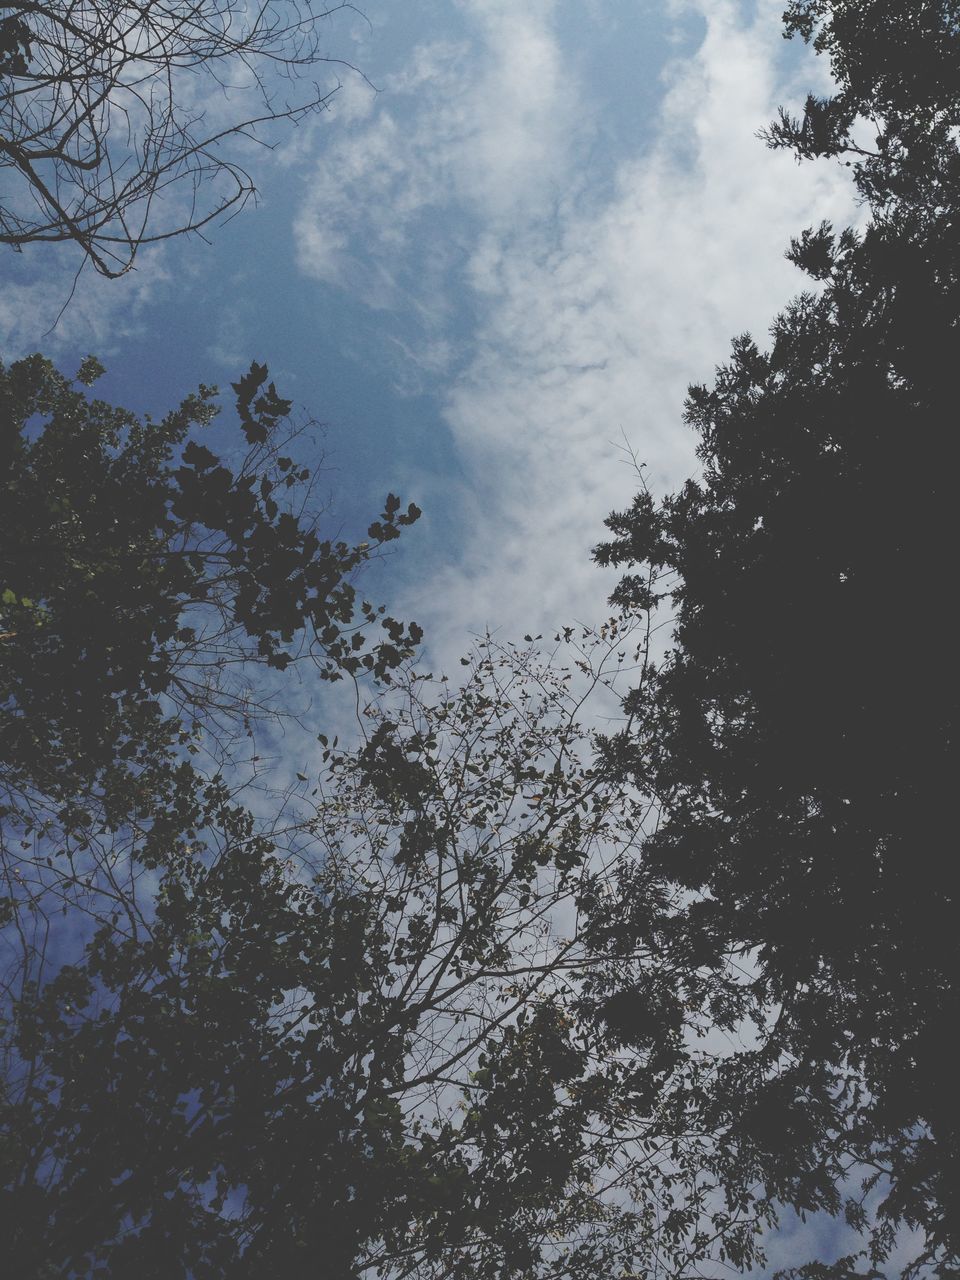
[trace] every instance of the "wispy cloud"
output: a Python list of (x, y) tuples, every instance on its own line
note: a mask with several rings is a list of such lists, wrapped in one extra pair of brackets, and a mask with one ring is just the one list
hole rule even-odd
[(572, 161), (586, 127), (583, 110), (549, 26), (552, 5), (537, 2), (520, 8), (500, 0), (469, 0), (472, 39), (433, 42), (417, 47), (405, 68), (387, 79), (382, 98), (354, 85), (346, 99), (332, 108), (344, 131), (319, 157), (294, 228), (301, 265), (313, 278), (343, 286), (375, 306), (411, 305), (410, 277), (420, 281), (416, 302), (424, 306), (424, 265), (432, 282), (448, 279), (470, 247), (463, 238), (477, 233), (446, 225), (431, 235), (430, 220), (457, 210), (503, 233), (548, 214), (568, 185)]
[[(362, 292), (370, 304), (412, 315), (467, 300), (473, 330), (439, 395), (468, 476), (459, 498), (464, 554), (432, 574), (410, 609), (429, 624), (440, 653), (461, 646), (466, 629), (536, 630), (576, 616), (597, 617), (610, 584), (589, 561), (607, 511), (629, 499), (637, 484), (618, 451), (625, 434), (659, 489), (677, 482), (693, 466), (692, 442), (679, 420), (686, 384), (709, 376), (737, 331), (762, 332), (802, 280), (781, 256), (791, 233), (823, 217), (852, 217), (852, 196), (840, 172), (829, 167), (799, 169), (789, 156), (767, 152), (755, 136), (790, 90), (777, 72), (781, 46), (778, 7), (763, 0), (747, 18), (732, 0), (705, 0), (673, 9), (701, 13), (707, 29), (698, 51), (664, 68), (662, 110), (638, 132), (635, 153), (614, 158), (615, 181), (593, 190), (582, 174), (594, 116), (588, 88), (578, 82), (556, 33), (551, 4), (517, 7), (498, 0), (470, 0), (475, 44), (423, 45), (391, 88), (414, 97), (401, 117), (392, 97), (378, 104), (320, 160), (295, 231), (303, 268), (317, 278)], [(434, 220), (429, 262), (418, 260), (410, 245), (424, 242), (426, 218)]]
[(0, 291), (0, 354), (9, 361), (40, 348), (54, 356), (75, 351), (91, 351), (108, 358), (122, 339), (144, 332), (149, 306), (170, 285), (169, 256), (162, 247), (146, 249), (138, 257), (137, 270), (117, 280), (104, 279), (87, 266), (76, 280), (77, 261), (71, 263), (44, 244), (29, 247), (15, 259), (8, 249), (3, 287)]

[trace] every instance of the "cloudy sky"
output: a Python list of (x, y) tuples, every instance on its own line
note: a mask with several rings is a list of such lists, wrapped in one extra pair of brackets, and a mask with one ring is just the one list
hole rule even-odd
[(100, 391), (135, 408), (162, 412), (200, 381), (228, 384), (255, 358), (267, 362), (281, 389), (327, 424), (325, 446), (336, 519), (349, 532), (362, 528), (391, 488), (426, 511), (383, 578), (391, 606), (423, 622), (437, 655), (461, 650), (467, 633), (489, 627), (511, 635), (602, 616), (611, 581), (589, 561), (606, 513), (629, 500), (636, 484), (623, 449), (629, 444), (657, 490), (676, 484), (695, 463), (680, 413), (686, 384), (708, 378), (735, 333), (748, 329), (762, 336), (779, 306), (804, 282), (781, 256), (791, 234), (824, 217), (845, 221), (855, 215), (844, 173), (768, 152), (755, 136), (781, 102), (795, 103), (825, 75), (814, 58), (780, 37), (780, 0), (369, 0), (363, 16), (346, 11), (327, 21), (325, 46), (365, 75), (339, 68), (341, 87), (328, 113), (250, 159), (261, 188), (260, 203), (203, 242), (179, 240), (140, 257), (138, 271), (117, 282), (82, 277), (76, 298), (49, 334), (66, 293), (70, 264), (53, 249), (7, 257), (0, 332), (7, 357), (40, 346), (70, 369), (87, 350), (98, 353), (111, 371)]

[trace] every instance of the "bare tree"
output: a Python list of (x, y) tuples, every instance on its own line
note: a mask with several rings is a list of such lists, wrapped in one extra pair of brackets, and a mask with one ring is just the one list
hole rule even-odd
[(296, 122), (325, 107), (335, 89), (311, 79), (320, 65), (335, 62), (321, 54), (320, 20), (354, 6), (344, 3), (315, 8), (312, 0), (129, 0), (25, 0), (20, 5), (0, 5), (0, 241), (18, 249), (28, 243), (73, 241), (101, 275), (116, 277), (131, 269), (140, 246), (201, 229), (244, 205), (256, 188), (234, 145), (243, 139), (270, 142), (263, 131), (278, 121)]

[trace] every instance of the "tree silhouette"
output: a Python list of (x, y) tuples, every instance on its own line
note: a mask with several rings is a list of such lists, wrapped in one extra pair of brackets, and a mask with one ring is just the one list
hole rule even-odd
[[(221, 458), (214, 450), (215, 389), (203, 387), (157, 424), (94, 398), (84, 389), (101, 371), (95, 360), (84, 362), (77, 387), (38, 356), (0, 370), (0, 431), (4, 500), (0, 528), (0, 815), (4, 822), (3, 869), (17, 913), (54, 893), (124, 895), (111, 870), (108, 833), (133, 821), (145, 843), (140, 861), (162, 863), (172, 823), (196, 805), (190, 760), (200, 751), (217, 752), (271, 711), (265, 675), (307, 662), (321, 681), (361, 674), (383, 677), (411, 655), (420, 634), (357, 596), (353, 578), (364, 563), (420, 514), (391, 495), (361, 545), (325, 537), (299, 435), (311, 435), (309, 423), (293, 424), (291, 405), (277, 394), (264, 366), (255, 365), (235, 386), (237, 418)], [(47, 865), (47, 842), (56, 840), (60, 856)]]
[(764, 135), (771, 146), (792, 150), (801, 158), (841, 156), (851, 165), (860, 193), (869, 201), (875, 219), (908, 209), (930, 213), (956, 207), (960, 185), (960, 166), (955, 139), (960, 120), (960, 67), (957, 56), (957, 33), (960, 26), (960, 9), (954, 0), (905, 0), (900, 5), (887, 0), (791, 0), (784, 16), (786, 37), (799, 36), (829, 57), (836, 90), (828, 99), (809, 94), (801, 118), (784, 111)]
[[(830, 54), (839, 92), (827, 102), (810, 99), (802, 123), (784, 114), (770, 137), (801, 154), (854, 155), (856, 179), (875, 216), (863, 235), (808, 228), (787, 255), (821, 284), (776, 319), (768, 352), (742, 336), (711, 387), (692, 387), (686, 419), (698, 434), (703, 474), (660, 502), (646, 492), (607, 522), (615, 537), (597, 552), (601, 562), (644, 567), (623, 579), (615, 599), (631, 607), (669, 601), (675, 611), (673, 646), (628, 706), (640, 728), (607, 742), (608, 766), (647, 785), (664, 805), (665, 822), (645, 848), (652, 865), (691, 894), (680, 914), (662, 922), (663, 936), (680, 963), (710, 968), (734, 1021), (749, 1013), (761, 1028), (758, 1046), (721, 1070), (704, 1115), (782, 1202), (839, 1211), (850, 1166), (864, 1169), (874, 1198), (853, 1196), (847, 1212), (856, 1226), (879, 1200), (870, 1266), (887, 1257), (898, 1222), (923, 1230), (922, 1260), (950, 1275), (960, 1255), (960, 1113), (948, 1039), (958, 1011), (957, 898), (949, 851), (957, 710), (950, 583), (957, 522), (951, 492), (958, 462), (953, 376), (960, 347), (960, 290), (955, 191), (959, 30), (951, 4), (792, 4), (787, 23)], [(869, 155), (852, 140), (856, 115), (874, 120), (878, 149)]]
[[(274, 802), (272, 818), (256, 820), (232, 799), (223, 783), (195, 784), (195, 804), (168, 826), (164, 859), (151, 889), (98, 925), (81, 954), (8, 987), (2, 1099), (5, 1253), (13, 1274), (289, 1277), (371, 1275), (568, 1278), (653, 1270), (689, 1276), (711, 1252), (749, 1263), (765, 1207), (729, 1203), (717, 1189), (718, 1150), (709, 1137), (687, 1128), (684, 1099), (697, 1080), (679, 1039), (679, 999), (668, 967), (647, 947), (610, 957), (600, 931), (589, 937), (567, 924), (593, 900), (609, 898), (634, 865), (638, 801), (594, 774), (569, 671), (540, 663), (533, 651), (484, 643), (469, 657), (463, 685), (407, 671), (366, 712), (368, 741), (349, 753), (327, 745), (321, 770)], [(638, 1036), (604, 993), (630, 976), (656, 996)], [(621, 638), (575, 651), (598, 679)], [(125, 857), (137, 863), (145, 848), (132, 823)]]
[(73, 242), (101, 275), (118, 276), (130, 269), (141, 246), (202, 229), (245, 204), (256, 188), (242, 158), (251, 141), (270, 139), (269, 127), (280, 121), (298, 122), (324, 107), (332, 95), (310, 79), (329, 60), (322, 53), (318, 26), (348, 3), (315, 9), (310, 1), (273, 0), (251, 8), (226, 0), (201, 0), (197, 4), (95, 0), (72, 0), (65, 5), (26, 0), (2, 6), (0, 25), (0, 166), (5, 188), (0, 211), (0, 242), (18, 248), (34, 242)]
[[(603, 909), (625, 893), (668, 904), (635, 855), (647, 801), (592, 769), (593, 741), (577, 719), (590, 687), (613, 677), (636, 642), (613, 624), (596, 636), (565, 631), (572, 669), (539, 660), (535, 648), (478, 644), (458, 685), (409, 666), (421, 634), (355, 596), (352, 573), (420, 514), (391, 495), (360, 545), (325, 539), (290, 409), (257, 364), (236, 385), (236, 423), (216, 429), (212, 389), (203, 387), (160, 422), (142, 421), (89, 393), (100, 366), (87, 360), (75, 385), (38, 356), (1, 371), (3, 517), (0, 643), (0, 1213), (10, 1274), (162, 1277), (403, 1275), (588, 1280), (599, 1272), (692, 1274), (707, 1256), (751, 1263), (771, 1207), (764, 1197), (725, 1193), (725, 1150), (689, 1120), (688, 1103), (711, 1067), (683, 1043), (683, 1007), (696, 995), (656, 945), (617, 942)], [(321, 683), (354, 677), (363, 733), (353, 750), (312, 734), (307, 757), (262, 774), (258, 744), (288, 711), (298, 662)]]

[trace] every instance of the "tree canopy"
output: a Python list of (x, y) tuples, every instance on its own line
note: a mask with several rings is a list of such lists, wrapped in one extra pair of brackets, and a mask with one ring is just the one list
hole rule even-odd
[(960, 7), (952, 0), (791, 0), (784, 15), (786, 37), (800, 36), (828, 59), (837, 90), (826, 98), (808, 94), (802, 117), (783, 110), (765, 135), (771, 146), (791, 149), (799, 158), (844, 157), (876, 219), (903, 210), (938, 212), (957, 205), (960, 174), (955, 132), (960, 124), (960, 64), (957, 53)]
[[(777, 317), (768, 351), (742, 336), (712, 385), (692, 387), (686, 417), (698, 436), (702, 473), (666, 499), (642, 491), (629, 510), (612, 516), (600, 561), (639, 568), (621, 581), (615, 599), (626, 606), (670, 603), (675, 617), (672, 646), (627, 706), (639, 728), (607, 743), (608, 765), (653, 790), (664, 806), (664, 822), (644, 851), (667, 881), (691, 893), (669, 930), (676, 955), (720, 973), (733, 956), (747, 968), (763, 1034), (757, 1048), (733, 1064), (710, 1114), (744, 1150), (766, 1143), (767, 1174), (787, 1204), (839, 1208), (843, 1161), (858, 1163), (881, 1206), (870, 1265), (885, 1258), (898, 1222), (923, 1232), (925, 1259), (951, 1275), (960, 1254), (960, 1114), (948, 1041), (957, 1012), (960, 955), (953, 926), (957, 903), (949, 851), (957, 708), (949, 587), (956, 520), (951, 492), (958, 461), (952, 383), (960, 330), (955, 188), (960, 30), (950, 4), (792, 4), (786, 23), (829, 55), (839, 91), (826, 102), (810, 98), (802, 122), (784, 113), (769, 137), (801, 155), (854, 155), (857, 183), (874, 216), (863, 234), (808, 228), (787, 255), (819, 283)], [(855, 141), (866, 116), (878, 134), (874, 152)], [(865, 1222), (855, 1196), (850, 1221)]]
[[(250, 663), (282, 670), (292, 662), (311, 660), (324, 680), (366, 670), (382, 676), (410, 654), (419, 634), (358, 599), (351, 579), (358, 567), (420, 514), (391, 495), (361, 545), (323, 537), (308, 466), (296, 460), (296, 437), (308, 428), (290, 426), (290, 403), (279, 397), (264, 366), (256, 365), (234, 386), (239, 430), (225, 460), (199, 439), (216, 417), (215, 390), (204, 386), (158, 424), (91, 398), (37, 356), (0, 372), (0, 412), (3, 416), (4, 527), (0, 553), (0, 632), (7, 694), (0, 722), (0, 760), (7, 789), (22, 775), (64, 792), (136, 751), (137, 740), (161, 724), (182, 726), (254, 715), (242, 692)], [(81, 385), (97, 377), (97, 362), (87, 362), (80, 373)]]
[(571, 992), (596, 990), (634, 970), (668, 995), (670, 980), (651, 955), (605, 957), (572, 928), (558, 937), (556, 921), (609, 886), (635, 821), (630, 800), (602, 785), (576, 757), (581, 735), (563, 671), (537, 668), (530, 653), (482, 645), (461, 688), (409, 675), (385, 705), (367, 708), (372, 727), (366, 745), (352, 754), (331, 749), (317, 786), (300, 788), (303, 816), (265, 832), (218, 787), (208, 787), (186, 846), (170, 850), (148, 909), (101, 926), (77, 963), (64, 965), (40, 990), (28, 985), (12, 999), (4, 1100), (9, 1223), (6, 1254), (16, 1274), (190, 1276), (415, 1275), (578, 1277), (668, 1264), (682, 1274), (707, 1212), (731, 1249), (752, 1253), (757, 1218), (710, 1201), (711, 1144), (676, 1128), (676, 1114), (650, 1107), (650, 1091), (675, 1074), (683, 1055), (658, 1042), (644, 1064), (613, 1056), (589, 998), (577, 1018)]
[[(270, 692), (250, 675), (308, 661), (320, 679), (335, 680), (362, 670), (383, 677), (411, 654), (420, 633), (358, 597), (352, 578), (366, 560), (420, 514), (391, 495), (361, 545), (325, 538), (308, 468), (297, 460), (297, 436), (310, 425), (290, 426), (290, 404), (279, 397), (264, 366), (255, 365), (235, 386), (238, 422), (224, 462), (196, 433), (210, 435), (216, 411), (213, 389), (205, 387), (156, 424), (90, 397), (82, 387), (100, 372), (96, 362), (85, 363), (78, 388), (38, 356), (0, 371), (5, 502), (0, 548), (0, 656), (4, 691), (0, 714), (0, 786), (10, 910), (34, 892), (44, 899), (51, 890), (51, 870), (33, 846), (60, 833), (83, 866), (90, 863), (100, 833), (134, 822), (148, 835), (141, 857), (156, 864), (165, 858), (177, 814), (193, 811), (195, 782), (188, 763), (201, 749), (216, 754), (238, 732), (251, 733)], [(76, 886), (80, 872), (53, 861), (53, 880)]]
[[(363, 544), (324, 541), (283, 402), (259, 365), (237, 384), (236, 441), (213, 453), (213, 393), (204, 387), (160, 423), (142, 422), (86, 393), (98, 366), (85, 364), (78, 388), (38, 358), (4, 371), (4, 614), (0, 658), (4, 692), (0, 1039), (3, 1209), (8, 1262), (17, 1276), (532, 1276), (563, 1279), (664, 1268), (684, 1276), (710, 1255), (750, 1262), (771, 1208), (764, 1197), (727, 1193), (722, 1148), (688, 1121), (688, 1097), (710, 1065), (681, 1040), (685, 986), (650, 944), (614, 945), (608, 906), (628, 883), (642, 896), (636, 837), (648, 802), (592, 768), (593, 740), (576, 720), (586, 691), (620, 668), (634, 641), (613, 622), (597, 635), (566, 633), (573, 669), (538, 661), (534, 648), (480, 643), (458, 685), (410, 666), (420, 633), (356, 598), (352, 572), (420, 513), (390, 496)], [(247, 762), (272, 708), (284, 710), (291, 664), (310, 659), (319, 678), (367, 678), (361, 740), (347, 751), (321, 731), (308, 771), (262, 780)], [(258, 706), (243, 684), (249, 673), (278, 680), (277, 703)]]

